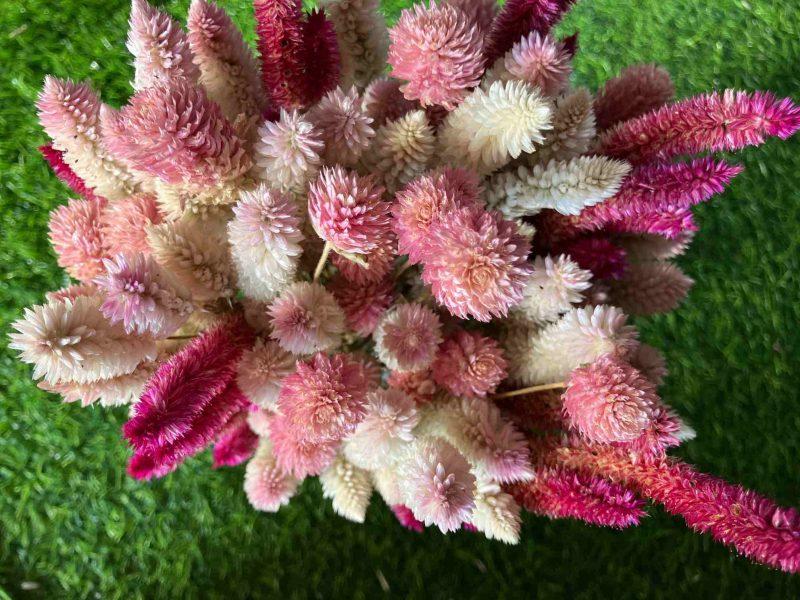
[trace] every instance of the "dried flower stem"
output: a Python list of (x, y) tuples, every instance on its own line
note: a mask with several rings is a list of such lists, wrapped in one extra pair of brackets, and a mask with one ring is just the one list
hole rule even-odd
[(511, 391), (496, 394), (491, 397), (493, 399), (499, 399), (515, 397), (534, 393), (557, 389), (561, 389), (566, 387), (566, 383), (562, 381), (563, 382), (531, 386)]
[(317, 281), (319, 278), (326, 263), (332, 248), (331, 242), (325, 242), (325, 244), (321, 255), (313, 274), (313, 281)]

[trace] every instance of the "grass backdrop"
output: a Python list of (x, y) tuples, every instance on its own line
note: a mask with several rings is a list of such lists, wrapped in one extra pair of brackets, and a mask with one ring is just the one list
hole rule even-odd
[[(365, 527), (335, 517), (316, 481), (307, 483), (292, 504), (274, 516), (251, 511), (242, 490), (243, 467), (211, 471), (209, 456), (197, 457), (166, 479), (143, 485), (124, 476), (127, 451), (118, 434), (126, 411), (65, 405), (34, 387), (29, 372), (5, 347), (9, 323), (28, 305), (41, 301), (44, 291), (66, 284), (45, 236), (48, 211), (68, 197), (35, 150), (45, 139), (35, 119), (34, 101), (45, 74), (91, 80), (110, 104), (125, 102), (133, 74), (125, 48), (128, 0), (4, 0), (0, 9), (0, 332), (0, 597), (232, 598), (257, 596), (374, 598), (384, 594), (431, 598), (486, 597), (798, 597), (800, 581), (737, 557), (656, 507), (639, 528), (619, 532), (526, 516), (520, 546), (508, 547), (472, 534), (409, 533), (402, 529), (379, 499), (372, 502)], [(746, 170), (727, 193), (696, 210), (702, 231), (681, 264), (697, 282), (686, 304), (670, 315), (638, 321), (644, 340), (665, 350), (671, 374), (662, 394), (696, 428), (698, 436), (677, 453), (702, 468), (765, 493), (788, 505), (800, 505), (800, 477), (797, 459), (800, 448), (800, 191), (800, 137), (783, 144), (776, 140), (740, 155)], [(576, 59), (577, 82), (594, 87), (630, 63), (654, 61), (665, 65), (673, 75), (680, 96), (723, 87), (762, 88), (800, 99), (800, 13), (791, 3), (768, 0), (584, 0), (560, 28), (563, 33), (580, 29), (582, 48)], [(252, 39), (251, 9), (247, 0), (221, 1)], [(189, 0), (156, 2), (183, 20)], [(390, 0), (382, 8), (394, 19), (405, 2)]]

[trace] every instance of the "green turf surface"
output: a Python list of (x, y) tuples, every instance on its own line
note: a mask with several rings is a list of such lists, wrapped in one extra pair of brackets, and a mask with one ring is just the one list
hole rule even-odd
[[(34, 149), (45, 139), (36, 122), (33, 104), (45, 73), (91, 79), (109, 103), (119, 104), (127, 97), (132, 71), (124, 46), (128, 8), (126, 0), (5, 0), (0, 5), (0, 200), (2, 242), (0, 246), (0, 522), (0, 597), (90, 597), (101, 598), (304, 596), (360, 598), (382, 596), (382, 579), (394, 595), (431, 598), (506, 597), (797, 597), (799, 581), (739, 558), (656, 508), (639, 528), (618, 532), (527, 516), (520, 546), (508, 547), (471, 534), (408, 533), (376, 499), (362, 527), (335, 517), (315, 481), (276, 516), (251, 511), (241, 490), (243, 468), (210, 471), (207, 455), (193, 460), (164, 480), (145, 485), (125, 478), (126, 451), (118, 436), (126, 412), (63, 405), (31, 384), (28, 371), (4, 348), (8, 325), (26, 306), (40, 301), (45, 291), (66, 284), (46, 240), (47, 212), (68, 197)], [(800, 333), (800, 191), (800, 138), (747, 151), (739, 159), (747, 168), (727, 194), (696, 210), (702, 231), (681, 265), (698, 281), (686, 304), (669, 316), (639, 321), (643, 338), (665, 351), (672, 373), (662, 395), (694, 425), (699, 436), (678, 453), (702, 468), (759, 490), (787, 504), (800, 505), (797, 458), (800, 447)], [(679, 96), (722, 87), (767, 88), (800, 100), (800, 13), (790, 3), (761, 0), (584, 1), (559, 30), (580, 29), (582, 48), (576, 60), (577, 80), (593, 87), (628, 64), (654, 60), (673, 72)], [(251, 37), (250, 8), (246, 0), (223, 0)], [(158, 3), (183, 19), (188, 0)], [(394, 17), (404, 3), (390, 0), (385, 11)]]

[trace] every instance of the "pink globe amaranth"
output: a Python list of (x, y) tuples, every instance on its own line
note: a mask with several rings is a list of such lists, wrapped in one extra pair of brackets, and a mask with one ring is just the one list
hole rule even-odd
[(397, 389), (404, 392), (418, 404), (424, 404), (434, 401), (437, 390), (437, 387), (434, 381), (430, 370), (424, 370), (420, 371), (391, 371), (388, 376), (387, 383), (390, 387)]
[(431, 235), (424, 255), (422, 279), (431, 289), (436, 300), (447, 308), (452, 315), (464, 319), (471, 318), (486, 322), (495, 317), (506, 317), (509, 308), (522, 301), (524, 288), (533, 269), (527, 258), (530, 251), (530, 242), (519, 233), (516, 223), (503, 219), (498, 212), (488, 212), (476, 206), (452, 211), (448, 217), (431, 227)]
[(322, 350), (331, 350), (339, 344), (345, 325), (345, 316), (332, 294), (318, 282), (304, 282), (300, 281), (288, 286), (269, 307), (270, 323), (272, 327), (272, 337), (286, 350), (295, 354), (306, 354)]
[(633, 441), (644, 433), (652, 421), (654, 409), (660, 404), (654, 385), (624, 360), (611, 355), (604, 355), (589, 365), (573, 370), (569, 377), (563, 397), (565, 413), (573, 427), (588, 440), (604, 443)]
[(344, 256), (334, 253), (331, 257), (331, 262), (339, 271), (344, 278), (356, 285), (363, 286), (370, 284), (376, 284), (385, 279), (393, 269), (396, 252), (396, 239), (391, 233), (384, 238), (376, 249), (363, 256), (366, 265), (360, 264)]
[(376, 352), (381, 361), (392, 370), (407, 371), (416, 371), (427, 368), (435, 358), (439, 344), (442, 340), (440, 319), (432, 310), (422, 304), (410, 303), (399, 305), (385, 316), (377, 328), (373, 336), (376, 344)]
[(57, 258), (58, 264), (74, 277), (85, 283), (89, 283), (104, 270), (103, 261), (108, 255), (102, 232), (101, 219), (108, 203), (105, 198), (95, 196), (89, 199), (71, 199), (67, 205), (58, 207), (51, 212), (49, 223), (49, 237)]
[(281, 469), (299, 479), (320, 474), (333, 463), (341, 443), (337, 440), (319, 440), (313, 441), (297, 437), (298, 430), (284, 415), (276, 415), (270, 420), (269, 437), (272, 444), (277, 464)]
[(341, 276), (336, 276), (328, 286), (345, 315), (348, 327), (361, 336), (365, 337), (371, 335), (385, 313), (392, 305), (396, 298), (394, 279), (387, 277), (375, 283), (364, 283), (360, 285), (349, 281)]
[(479, 333), (460, 330), (443, 341), (432, 366), (432, 374), (436, 383), (456, 396), (475, 397), (482, 398), (495, 391), (497, 387), (507, 376), (507, 363), (498, 342)]

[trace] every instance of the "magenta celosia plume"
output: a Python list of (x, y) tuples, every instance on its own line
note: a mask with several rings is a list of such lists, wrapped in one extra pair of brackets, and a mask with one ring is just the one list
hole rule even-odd
[(88, 200), (94, 199), (95, 195), (93, 189), (88, 187), (83, 179), (77, 175), (74, 171), (64, 160), (64, 152), (54, 148), (52, 143), (39, 146), (40, 152), (53, 171), (55, 175), (73, 191), (77, 194)]
[(245, 410), (232, 417), (219, 434), (213, 448), (213, 467), (217, 468), (225, 466), (236, 466), (248, 460), (254, 453), (258, 445), (259, 437), (251, 429), (247, 421), (249, 411)]
[(413, 512), (406, 505), (392, 505), (391, 509), (400, 524), (407, 529), (420, 534), (425, 528), (424, 523), (415, 518)]

